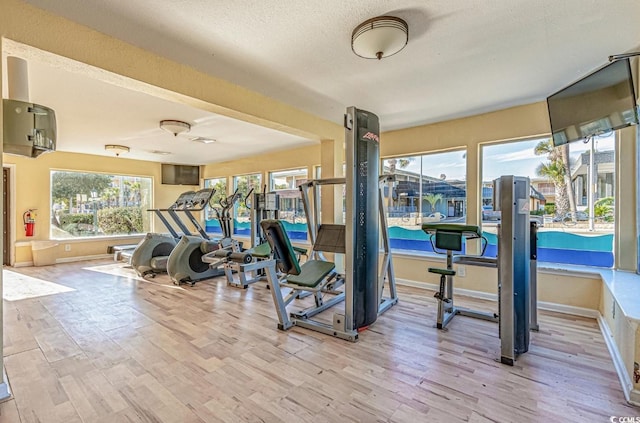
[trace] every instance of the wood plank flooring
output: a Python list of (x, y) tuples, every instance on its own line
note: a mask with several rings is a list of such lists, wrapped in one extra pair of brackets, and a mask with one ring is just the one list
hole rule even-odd
[[(457, 316), (444, 333), (433, 329), (436, 307), (431, 291), (399, 286), (400, 303), (385, 314), (353, 344), (299, 328), (284, 333), (276, 330), (276, 316), (269, 292), (261, 282), (243, 290), (227, 287), (222, 279), (197, 283), (194, 287), (174, 287), (165, 275), (148, 282), (86, 269), (112, 263), (104, 260), (9, 270), (73, 288), (73, 291), (18, 301), (4, 301), (4, 343), (5, 365), (14, 397), (0, 406), (0, 422), (418, 422), (541, 422), (564, 421), (607, 422), (610, 416), (640, 416), (640, 410), (626, 404), (596, 320), (542, 312), (540, 318), (541, 332), (532, 334), (531, 348), (512, 368), (498, 363), (499, 343), (496, 324)], [(490, 309), (496, 304), (458, 297), (460, 305)]]

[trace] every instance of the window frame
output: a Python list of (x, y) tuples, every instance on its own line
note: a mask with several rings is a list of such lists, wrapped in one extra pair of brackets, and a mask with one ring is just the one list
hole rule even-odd
[[(69, 242), (112, 239), (116, 238), (137, 237), (154, 231), (154, 220), (147, 210), (153, 207), (155, 195), (155, 180), (154, 176), (148, 175), (118, 173), (99, 171), (93, 171), (78, 169), (56, 168), (49, 168), (49, 197), (48, 201), (50, 217), (48, 224), (48, 232), (50, 240)], [(108, 235), (104, 234), (100, 235), (91, 235), (67, 237), (58, 237), (53, 234), (53, 226), (52, 221), (54, 213), (53, 182), (53, 177), (55, 172), (60, 172), (80, 174), (103, 175), (115, 178), (135, 178), (148, 180), (149, 186), (149, 198), (146, 207), (141, 203), (140, 207), (144, 208), (142, 215), (143, 227), (142, 232), (115, 234)], [(146, 220), (148, 228), (143, 228)]]

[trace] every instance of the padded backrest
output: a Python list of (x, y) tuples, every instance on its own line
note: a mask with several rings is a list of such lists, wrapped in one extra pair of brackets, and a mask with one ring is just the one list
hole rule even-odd
[(301, 273), (301, 269), (298, 262), (295, 252), (286, 233), (283, 223), (279, 220), (271, 219), (265, 219), (260, 222), (263, 231), (270, 245), (279, 270), (284, 273), (288, 274), (297, 275)]
[(482, 232), (479, 226), (473, 225), (467, 225), (452, 223), (424, 223), (422, 226), (422, 230), (427, 233), (433, 233), (442, 230), (450, 232), (459, 232), (468, 238), (482, 237)]
[(345, 244), (346, 240), (345, 229), (345, 225), (339, 224), (323, 224), (319, 227), (314, 247), (314, 251), (319, 251), (345, 254), (346, 252)]
[(486, 238), (483, 237), (482, 232), (479, 226), (450, 223), (426, 223), (422, 225), (422, 229), (425, 233), (429, 234), (433, 244), (433, 239), (435, 236), (435, 248), (442, 250), (448, 250), (457, 252), (462, 251), (463, 245), (463, 238), (482, 238), (484, 241), (484, 246), (482, 250), (483, 255), (487, 245)]
[(462, 250), (462, 232), (453, 232), (442, 230), (438, 230), (435, 234), (435, 243), (436, 247), (443, 250), (460, 251)]

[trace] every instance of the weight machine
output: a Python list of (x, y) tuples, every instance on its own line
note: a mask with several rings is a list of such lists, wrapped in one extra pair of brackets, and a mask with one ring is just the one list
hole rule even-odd
[[(442, 331), (456, 314), (493, 321), (499, 323), (499, 336), (501, 340), (501, 354), (500, 361), (504, 364), (513, 365), (517, 356), (528, 351), (530, 330), (538, 330), (537, 313), (537, 224), (530, 221), (529, 215), (530, 187), (528, 178), (511, 176), (504, 176), (494, 181), (494, 207), (501, 212), (501, 222), (498, 226), (498, 259), (482, 256), (487, 243), (479, 227), (470, 225), (450, 224), (423, 224), (422, 229), (429, 235), (435, 252), (446, 250), (447, 257), (446, 268), (429, 268), (428, 272), (441, 275), (439, 289), (435, 294), (438, 304), (436, 327)], [(477, 311), (456, 307), (453, 300), (453, 278), (456, 274), (453, 264), (480, 266), (498, 268), (498, 314)], [(481, 255), (455, 255), (454, 252), (462, 252), (464, 239), (482, 239), (483, 246)]]
[[(279, 321), (278, 328), (284, 331), (294, 326), (299, 326), (351, 341), (357, 341), (359, 332), (375, 322), (378, 316), (398, 302), (386, 224), (386, 213), (380, 192), (378, 171), (379, 161), (379, 125), (377, 115), (350, 106), (345, 116), (346, 158), (346, 178), (314, 180), (300, 185), (310, 241), (313, 248), (308, 260), (299, 266), (283, 224), (278, 220), (266, 220), (260, 223), (275, 256), (266, 267), (268, 280)], [(344, 225), (320, 223), (319, 186), (346, 184), (346, 221)], [(312, 292), (316, 306), (289, 315), (286, 308), (293, 300)], [(310, 319), (312, 317), (344, 300), (344, 313), (334, 313), (332, 324)], [(334, 263), (323, 260), (323, 252), (346, 255), (345, 275), (337, 275)], [(383, 234), (384, 255), (382, 268), (379, 272), (380, 230)], [(383, 298), (385, 280), (389, 283), (390, 298)], [(281, 288), (291, 288), (290, 292), (285, 299)], [(324, 294), (333, 294), (333, 298), (324, 302)], [(345, 289), (337, 291), (343, 284)]]

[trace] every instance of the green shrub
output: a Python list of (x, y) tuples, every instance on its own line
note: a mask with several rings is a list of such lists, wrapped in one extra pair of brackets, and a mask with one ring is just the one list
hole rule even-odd
[(541, 216), (545, 214), (545, 211), (541, 210), (531, 210), (530, 213), (530, 215), (534, 215)]
[(613, 222), (614, 204), (614, 197), (605, 197), (598, 200), (594, 203), (594, 213), (595, 217), (603, 217), (605, 221), (609, 222)]
[(59, 216), (60, 226), (64, 228), (66, 226), (76, 224), (93, 224), (93, 220), (94, 218), (93, 214), (63, 214)]
[(550, 215), (555, 215), (555, 204), (553, 203), (546, 203), (544, 207), (544, 213)]
[(61, 229), (75, 236), (86, 236), (94, 233), (94, 218), (93, 214), (80, 213), (78, 214), (63, 214), (59, 216), (60, 225)]
[(119, 234), (143, 233), (143, 218), (142, 209), (138, 207), (115, 207), (113, 208), (106, 208), (98, 211), (98, 226), (101, 232), (108, 235)]

